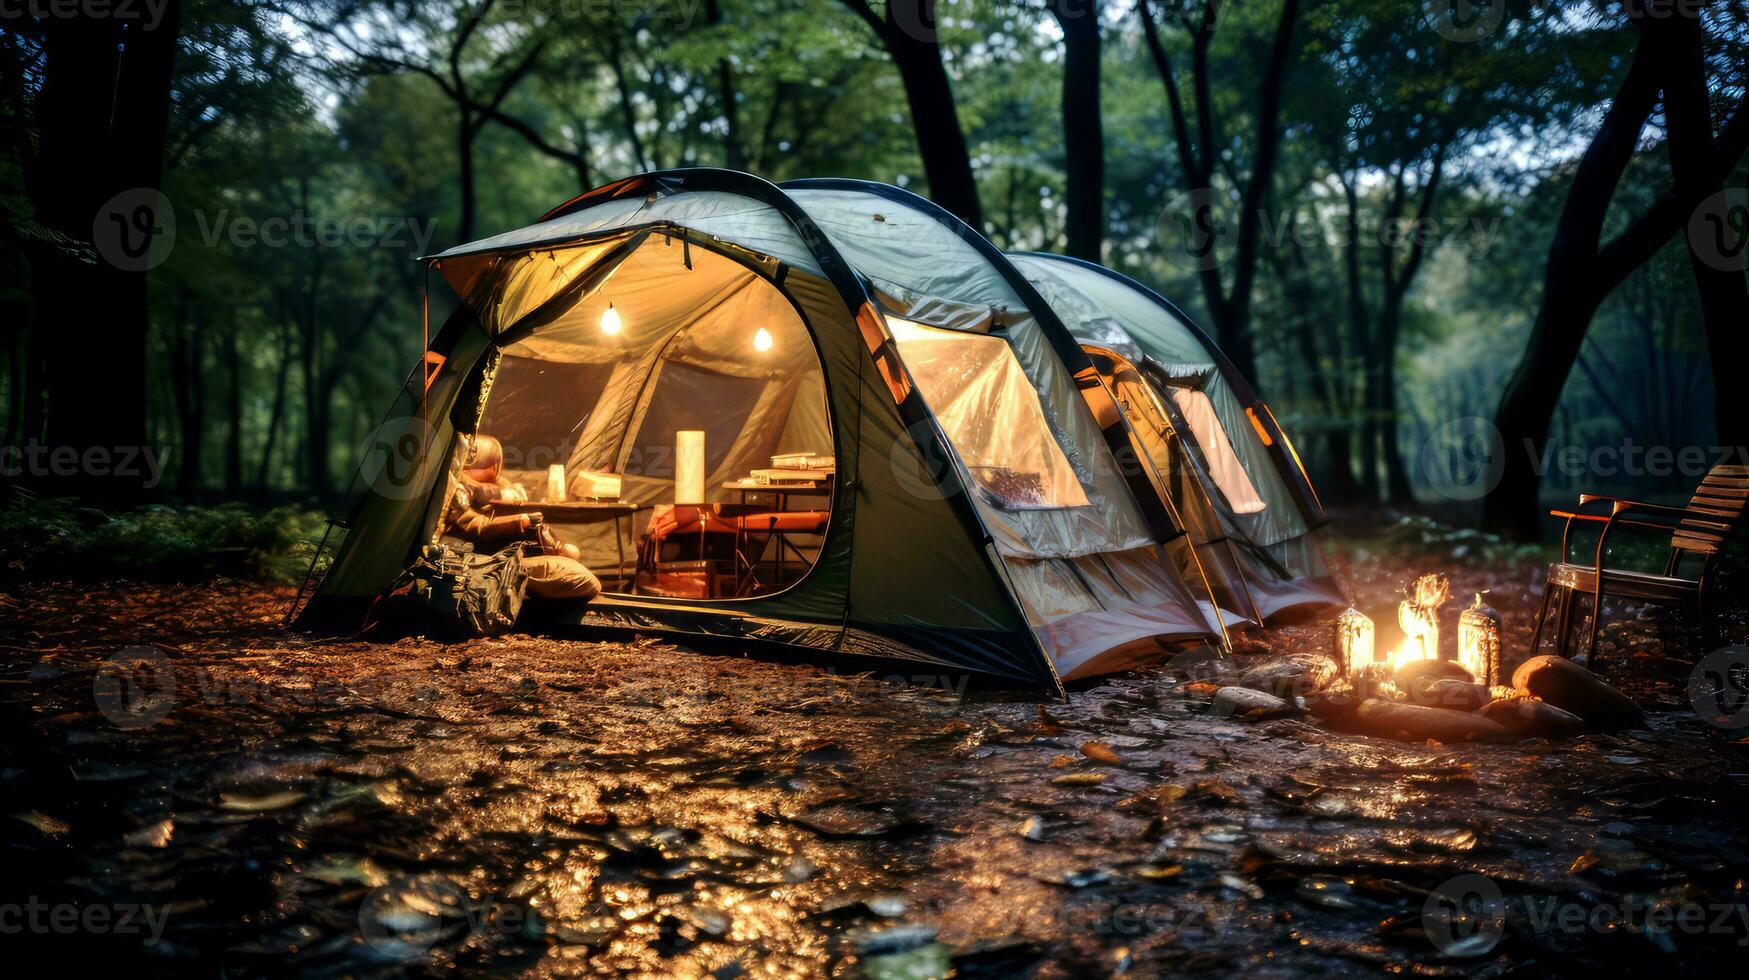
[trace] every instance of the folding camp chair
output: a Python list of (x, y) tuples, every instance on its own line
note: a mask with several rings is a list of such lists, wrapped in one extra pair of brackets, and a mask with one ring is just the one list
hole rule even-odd
[[(1705, 650), (1715, 645), (1712, 611), (1708, 604), (1708, 586), (1723, 546), (1735, 528), (1749, 499), (1749, 466), (1714, 465), (1685, 508), (1679, 508), (1590, 494), (1581, 495), (1573, 511), (1552, 511), (1553, 516), (1565, 518), (1560, 562), (1551, 564), (1530, 652), (1536, 654), (1551, 611), (1557, 616), (1555, 635), (1558, 654), (1567, 657), (1573, 607), (1579, 593), (1591, 595), (1592, 620), (1586, 644), (1587, 658), (1593, 669), (1604, 598), (1609, 596), (1679, 606), (1691, 612)], [(1605, 555), (1611, 532), (1618, 528), (1670, 534), (1670, 551), (1661, 575), (1605, 566)], [(1600, 527), (1591, 565), (1568, 561), (1573, 530), (1584, 525)], [(1692, 579), (1683, 572), (1697, 562)]]

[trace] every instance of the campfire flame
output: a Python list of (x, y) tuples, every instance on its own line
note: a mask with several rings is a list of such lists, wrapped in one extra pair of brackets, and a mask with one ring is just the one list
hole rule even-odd
[(1423, 659), (1439, 660), (1439, 637), (1438, 610), (1448, 600), (1450, 593), (1449, 580), (1442, 574), (1434, 573), (1418, 577), (1409, 588), (1409, 597), (1399, 604), (1398, 619), (1405, 637), (1403, 644), (1385, 654), (1381, 660), (1391, 672), (1408, 661)]

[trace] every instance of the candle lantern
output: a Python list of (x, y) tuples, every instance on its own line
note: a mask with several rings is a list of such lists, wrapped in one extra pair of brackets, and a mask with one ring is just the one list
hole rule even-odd
[(703, 505), (705, 501), (705, 432), (698, 430), (679, 430), (676, 435), (675, 505)]
[(1334, 629), (1334, 656), (1338, 667), (1345, 676), (1356, 677), (1362, 669), (1373, 663), (1375, 652), (1375, 623), (1367, 616), (1356, 609), (1350, 607), (1337, 617)]
[(550, 464), (548, 472), (547, 500), (551, 502), (563, 502), (566, 498), (566, 477), (564, 464)]
[(1477, 683), (1493, 686), (1500, 683), (1501, 633), (1501, 618), (1495, 610), (1485, 604), (1482, 593), (1478, 593), (1472, 606), (1464, 610), (1460, 617), (1458, 631), (1458, 661), (1474, 678)]

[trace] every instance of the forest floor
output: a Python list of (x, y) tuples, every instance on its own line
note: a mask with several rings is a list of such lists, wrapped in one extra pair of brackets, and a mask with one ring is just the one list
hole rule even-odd
[[(0, 587), (0, 925), (13, 966), (103, 962), (150, 974), (645, 973), (651, 975), (866, 973), (873, 976), (1158, 974), (1617, 974), (1739, 961), (1749, 947), (1749, 739), (1703, 723), (1685, 700), (1689, 661), (1660, 655), (1673, 624), (1633, 613), (1604, 646), (1613, 679), (1648, 708), (1648, 729), (1501, 745), (1410, 743), (1330, 731), (1305, 715), (1252, 722), (1213, 715), (1169, 665), (1106, 679), (1060, 702), (966, 690), (954, 679), (915, 683), (687, 650), (662, 642), (578, 643), (522, 636), (457, 645), (318, 641), (276, 630), (291, 590), (226, 580), (188, 586), (28, 584)], [(1485, 587), (1507, 623), (1509, 651), (1527, 646), (1541, 570), (1527, 555), (1485, 556), (1445, 538), (1424, 548), (1351, 537), (1338, 546), (1342, 578), (1365, 610), (1388, 612), (1412, 575), (1447, 565), (1458, 601)], [(1238, 660), (1327, 648), (1327, 624), (1242, 637)], [(1439, 911), (1460, 892), (1486, 914), (1470, 921)], [(114, 684), (118, 656), (141, 682), (130, 692)]]

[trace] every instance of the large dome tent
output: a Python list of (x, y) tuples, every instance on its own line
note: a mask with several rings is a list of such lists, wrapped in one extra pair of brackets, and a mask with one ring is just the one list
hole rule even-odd
[(1085, 261), (1047, 253), (1013, 253), (1008, 257), (1038, 290), (1092, 356), (1142, 441), (1144, 454), (1154, 463), (1159, 489), (1176, 500), (1217, 594), (1258, 622), (1276, 622), (1342, 608), (1345, 602), (1314, 535), (1324, 521), (1322, 506), (1289, 437), (1250, 384), (1192, 319), (1164, 297), (1122, 274)]
[[(542, 628), (630, 630), (775, 642), (831, 654), (913, 661), (1042, 686), (1132, 666), (1179, 644), (1221, 641), (1220, 626), (1158, 550), (1178, 529), (1157, 498), (1140, 498), (1111, 455), (1122, 413), (1089, 411), (1103, 391), (1075, 340), (986, 241), (955, 288), (897, 275), (876, 259), (887, 246), (844, 231), (875, 221), (867, 207), (822, 196), (851, 190), (776, 186), (743, 173), (699, 168), (642, 175), (589, 192), (525, 228), (453, 248), (429, 260), (463, 300), (408, 381), (360, 469), (336, 550), (300, 621), (350, 629), (424, 545), (445, 542), (442, 516), (474, 434), (504, 442), (508, 478), (533, 489), (531, 507), (560, 516), (608, 588), (588, 605), (548, 602), (532, 613)], [(780, 458), (822, 467), (792, 510)], [(884, 203), (891, 219), (926, 214)]]

